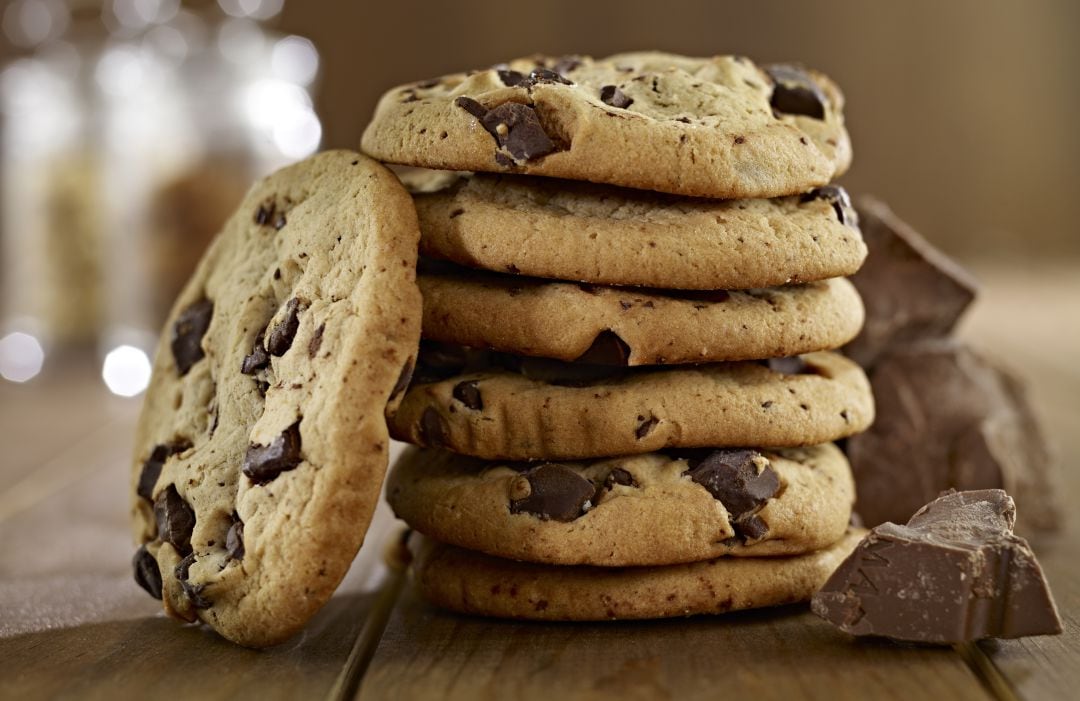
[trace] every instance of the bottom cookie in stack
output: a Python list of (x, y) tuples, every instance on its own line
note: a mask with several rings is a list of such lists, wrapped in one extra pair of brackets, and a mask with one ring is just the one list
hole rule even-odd
[(656, 618), (721, 612), (807, 601), (857, 543), (860, 533), (848, 529), (854, 495), (852, 473), (842, 453), (831, 443), (811, 447), (773, 450), (729, 449), (687, 449), (581, 461), (522, 463), (479, 460), (436, 449), (409, 448), (398, 461), (387, 483), (387, 497), (395, 512), (417, 531), (409, 541), (419, 591), (438, 606), (464, 613), (539, 620), (588, 620)]

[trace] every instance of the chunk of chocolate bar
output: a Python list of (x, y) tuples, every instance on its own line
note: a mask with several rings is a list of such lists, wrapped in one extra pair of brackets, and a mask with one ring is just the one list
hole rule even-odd
[(1001, 488), (1013, 495), (1020, 507), (1021, 527), (1051, 530), (1060, 525), (1061, 515), (1055, 487), (1057, 470), (1021, 384), (1014, 376), (958, 341), (938, 340), (901, 347), (884, 356), (870, 374), (878, 415), (870, 430), (847, 440), (846, 449), (857, 485), (858, 501), (856, 508), (869, 527), (888, 521), (899, 522), (949, 487), (961, 490)]
[(1002, 489), (946, 493), (917, 511), (904, 527), (890, 522), (874, 528), (812, 599), (813, 612), (848, 633), (862, 636), (880, 636), (902, 641), (953, 644), (989, 638), (1008, 638), (1061, 633), (1062, 627), (1058, 612), (1038, 562), (1025, 540), (1013, 534), (1015, 511), (1014, 502)]
[(845, 353), (865, 368), (871, 368), (881, 355), (900, 344), (947, 336), (976, 295), (977, 286), (969, 274), (892, 213), (885, 203), (863, 196), (856, 204), (860, 227), (869, 250), (866, 263), (851, 279), (862, 297), (866, 310), (866, 320), (860, 335), (845, 347)]

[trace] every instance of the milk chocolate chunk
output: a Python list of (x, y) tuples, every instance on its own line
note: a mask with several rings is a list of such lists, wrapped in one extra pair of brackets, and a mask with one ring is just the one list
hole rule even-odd
[(728, 511), (736, 535), (745, 538), (761, 537), (768, 528), (754, 515), (779, 491), (780, 485), (778, 476), (764, 456), (757, 451), (745, 449), (718, 449), (710, 452), (702, 458), (692, 458), (688, 460), (689, 469), (685, 473), (695, 482), (706, 488)]
[(920, 509), (904, 526), (889, 522), (873, 529), (812, 599), (813, 612), (846, 632), (861, 636), (880, 636), (902, 641), (953, 644), (989, 638), (1008, 638), (1061, 633), (1062, 627), (1056, 607), (1036, 558), (1025, 540), (1012, 534), (1016, 515), (1013, 501), (1002, 489), (946, 493)]
[(495, 138), (499, 146), (505, 149), (516, 161), (523, 162), (543, 156), (555, 150), (555, 144), (543, 128), (533, 107), (515, 102), (506, 102), (486, 112), (480, 119), (481, 123)]
[(766, 67), (765, 70), (774, 82), (774, 89), (770, 101), (771, 106), (777, 113), (807, 116), (819, 120), (824, 119), (826, 99), (820, 88), (803, 69), (797, 66), (785, 64), (775, 64)]
[(141, 545), (135, 554), (132, 562), (135, 581), (153, 597), (160, 600), (162, 596), (162, 580), (159, 566), (156, 560), (148, 551), (145, 545)]
[(213, 313), (213, 303), (206, 298), (190, 305), (181, 312), (174, 323), (171, 344), (171, 348), (180, 376), (186, 375), (193, 365), (205, 356), (200, 342), (208, 329)]
[(856, 205), (862, 234), (869, 251), (866, 263), (851, 279), (862, 297), (866, 312), (866, 319), (862, 331), (844, 350), (846, 354), (865, 368), (870, 368), (890, 348), (901, 344), (948, 336), (965, 310), (976, 297), (977, 285), (966, 271), (934, 247), (893, 213), (885, 204), (872, 198), (862, 197)]
[(154, 505), (154, 513), (158, 531), (158, 538), (163, 542), (170, 543), (182, 555), (187, 555), (192, 550), (190, 541), (196, 521), (196, 517), (192, 508), (179, 494), (174, 484), (170, 485), (158, 495)]
[(253, 444), (248, 447), (243, 461), (242, 472), (257, 484), (265, 484), (276, 478), (282, 472), (292, 470), (302, 462), (301, 449), (300, 421), (297, 421), (280, 434), (268, 445)]
[(527, 488), (513, 492), (510, 504), (511, 513), (530, 513), (542, 519), (569, 522), (579, 517), (590, 507), (596, 488), (591, 482), (567, 466), (556, 463), (545, 463), (527, 471), (522, 477), (516, 478), (527, 480)]
[(1061, 524), (1061, 510), (1057, 491), (1058, 465), (1049, 450), (1021, 383), (1006, 369), (990, 361), (959, 341), (938, 340), (903, 346), (884, 356), (869, 374), (875, 398), (877, 419), (867, 432), (848, 439), (845, 446), (857, 486), (859, 512), (870, 527), (887, 521), (902, 522), (908, 515), (946, 489), (965, 490), (1003, 488), (1018, 502), (1022, 528), (1052, 530)]

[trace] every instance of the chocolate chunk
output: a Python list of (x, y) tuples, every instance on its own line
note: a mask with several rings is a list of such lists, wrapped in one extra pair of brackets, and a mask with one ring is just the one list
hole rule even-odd
[(452, 391), (453, 397), (464, 404), (469, 409), (478, 411), (483, 409), (483, 401), (476, 381), (466, 381), (456, 384)]
[(626, 366), (632, 349), (618, 335), (609, 330), (598, 334), (589, 348), (574, 361), (578, 363)]
[(659, 294), (686, 300), (713, 303), (722, 303), (730, 300), (730, 293), (725, 290), (682, 290), (678, 291), (670, 290), (665, 291), (660, 291)]
[(169, 486), (160, 493), (154, 503), (154, 513), (158, 531), (157, 538), (163, 542), (170, 543), (182, 555), (186, 555), (191, 552), (191, 538), (196, 521), (195, 513), (188, 503), (179, 494), (174, 484)]
[(625, 368), (612, 365), (602, 365), (579, 362), (565, 362), (546, 358), (520, 357), (512, 368), (527, 378), (558, 386), (571, 387), (583, 387), (617, 379), (623, 377), (627, 372)]
[(543, 156), (555, 150), (555, 144), (544, 130), (534, 109), (530, 106), (514, 102), (506, 102), (485, 113), (480, 119), (481, 123), (495, 138), (499, 146), (505, 149), (517, 161), (523, 162)]
[(309, 358), (315, 358), (316, 355), (321, 347), (324, 331), (325, 333), (325, 323), (321, 323), (315, 330), (308, 344), (308, 354)]
[(242, 471), (256, 484), (265, 484), (273, 480), (282, 472), (294, 469), (302, 462), (301, 448), (300, 421), (298, 420), (279, 435), (268, 445), (253, 444), (248, 447), (243, 462)]
[(520, 479), (527, 480), (526, 494), (520, 498), (511, 498), (509, 510), (514, 514), (525, 513), (532, 514), (542, 519), (569, 522), (584, 514), (591, 506), (591, 501), (596, 491), (595, 486), (588, 480), (567, 466), (556, 463), (544, 463), (524, 473)]
[(1008, 638), (1061, 633), (1061, 620), (1039, 565), (1027, 542), (1013, 534), (1015, 511), (1014, 502), (1002, 489), (946, 493), (922, 508), (904, 526), (889, 522), (873, 529), (812, 599), (812, 609), (817, 615), (853, 635), (881, 636), (903, 641), (946, 644), (957, 644), (988, 638)]
[(238, 560), (242, 560), (245, 553), (245, 549), (243, 537), (244, 531), (244, 525), (237, 514), (234, 511), (233, 518), (233, 522), (228, 531), (226, 536), (225, 547), (229, 559)]
[(201, 341), (209, 326), (213, 312), (213, 303), (206, 298), (190, 305), (181, 312), (174, 323), (171, 344), (171, 348), (180, 376), (186, 375), (193, 365), (204, 357)]
[(279, 231), (285, 226), (287, 222), (285, 214), (283, 212), (279, 212), (274, 219), (273, 224), (274, 229)]
[(530, 83), (529, 88), (530, 86), (543, 83), (572, 85), (573, 83), (559, 72), (543, 68), (536, 68), (530, 74), (528, 79)]
[(505, 69), (498, 69), (497, 73), (500, 79), (506, 86), (511, 87), (518, 86), (526, 80), (526, 75), (518, 71)]
[(869, 250), (867, 262), (851, 279), (862, 297), (866, 311), (866, 320), (860, 335), (845, 347), (845, 353), (864, 367), (871, 368), (879, 357), (891, 347), (924, 339), (945, 337), (950, 333), (963, 313), (976, 297), (977, 285), (967, 272), (932, 246), (908, 225), (896, 217), (883, 202), (869, 198), (860, 198), (857, 208), (863, 237)]
[(1003, 488), (1012, 493), (1020, 507), (1024, 527), (1055, 529), (1061, 520), (1056, 467), (1022, 386), (1008, 370), (992, 363), (962, 343), (950, 341), (928, 341), (898, 348), (881, 358), (869, 374), (876, 404), (876, 421), (866, 433), (849, 438), (845, 446), (856, 482), (859, 512), (870, 527), (886, 521), (902, 522), (909, 514), (947, 488), (965, 490)]
[(659, 422), (659, 419), (650, 415), (647, 419), (643, 416), (639, 416), (639, 422), (635, 432), (635, 437), (639, 440), (647, 436)]
[(735, 530), (738, 537), (743, 540), (756, 540), (764, 537), (768, 532), (768, 526), (761, 517), (755, 514), (739, 518), (735, 524)]
[(152, 596), (157, 599), (162, 599), (162, 580), (159, 566), (156, 560), (148, 551), (144, 544), (136, 552), (132, 561), (135, 581)]
[(488, 110), (482, 104), (471, 98), (463, 96), (455, 98), (454, 104), (478, 119), (482, 119), (487, 114)]
[(606, 85), (601, 88), (600, 98), (604, 103), (617, 108), (624, 109), (633, 103), (633, 99), (626, 96), (616, 85)]
[(616, 485), (627, 486), (636, 486), (636, 483), (631, 473), (623, 468), (615, 467), (609, 472), (604, 481), (603, 485), (605, 489), (609, 490)]
[(283, 355), (289, 350), (297, 332), (299, 324), (299, 314), (301, 310), (301, 304), (299, 299), (294, 297), (286, 303), (284, 317), (270, 332), (267, 342), (267, 350), (271, 355), (279, 357)]
[(422, 414), (418, 429), (418, 438), (423, 445), (429, 447), (443, 447), (449, 442), (448, 428), (445, 421), (436, 409), (428, 406)]
[[(780, 490), (779, 478), (765, 457), (756, 451), (745, 449), (721, 449), (713, 451), (699, 461), (692, 460), (686, 473), (693, 481), (703, 486), (718, 500), (722, 503), (730, 515), (736, 535), (743, 537), (751, 537), (749, 532), (744, 532), (742, 526)], [(757, 524), (750, 524), (747, 531), (757, 530)]]
[(252, 351), (249, 355), (245, 356), (241, 364), (241, 374), (252, 375), (259, 370), (266, 368), (269, 363), (269, 355), (264, 347), (264, 335), (261, 331), (257, 336), (254, 343)]
[(412, 378), (414, 369), (414, 361), (411, 356), (406, 361), (401, 370), (389, 397), (390, 401), (396, 399), (408, 386)]
[(255, 225), (264, 226), (270, 222), (275, 210), (275, 205), (271, 200), (271, 202), (260, 204), (255, 213), (254, 218)]
[(804, 203), (818, 199), (827, 201), (832, 205), (840, 223), (858, 230), (858, 215), (851, 202), (849, 195), (843, 187), (836, 185), (827, 185), (810, 191), (801, 196), (800, 201)]
[(137, 488), (137, 494), (148, 501), (153, 503), (153, 489), (168, 457), (186, 450), (191, 447), (190, 442), (182, 440), (167, 444), (160, 444), (154, 447), (149, 457), (143, 464)]
[(201, 595), (206, 585), (194, 585), (190, 583), (189, 578), (190, 567), (196, 560), (195, 554), (191, 553), (175, 566), (174, 570), (174, 574), (179, 582), (183, 591), (195, 609), (205, 609), (211, 607), (211, 602)]
[(760, 362), (768, 367), (772, 371), (788, 375), (818, 374), (817, 368), (809, 364), (800, 356), (789, 356), (791, 357), (772, 358)]
[(821, 120), (825, 118), (825, 107), (827, 100), (821, 89), (803, 69), (797, 66), (785, 64), (774, 64), (764, 68), (775, 84), (770, 100), (771, 107), (778, 113), (797, 115), (802, 115)]
[(552, 67), (554, 71), (562, 76), (566, 76), (570, 72), (574, 70), (582, 64), (581, 60), (578, 56), (568, 55), (559, 58)]
[(413, 377), (414, 384), (421, 384), (439, 381), (460, 374), (466, 370), (473, 361), (473, 353), (464, 347), (451, 344), (435, 342), (422, 339)]

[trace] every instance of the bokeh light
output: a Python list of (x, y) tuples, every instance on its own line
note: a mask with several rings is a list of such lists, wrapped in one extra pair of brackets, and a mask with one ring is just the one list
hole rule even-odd
[(140, 349), (129, 345), (122, 345), (113, 349), (106, 355), (102, 369), (102, 377), (109, 390), (114, 394), (125, 397), (133, 397), (143, 392), (148, 385), (151, 374), (151, 364), (146, 353)]
[(318, 53), (313, 43), (307, 39), (299, 36), (291, 35), (278, 40), (273, 47), (271, 58), (271, 70), (275, 77), (305, 86), (310, 85), (316, 77), (319, 65)]
[(45, 353), (38, 339), (29, 334), (21, 332), (12, 332), (0, 339), (0, 376), (9, 381), (20, 383), (28, 381), (40, 373), (44, 363)]

